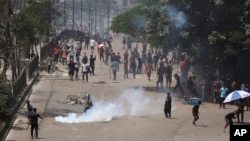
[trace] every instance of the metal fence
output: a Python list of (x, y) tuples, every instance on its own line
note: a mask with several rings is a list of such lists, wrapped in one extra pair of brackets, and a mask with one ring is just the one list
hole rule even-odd
[(39, 56), (38, 55), (34, 55), (36, 56), (33, 56), (32, 60), (29, 62), (28, 67), (28, 73), (29, 75), (28, 76), (29, 81), (35, 71), (36, 70), (38, 69), (39, 60)]
[(21, 92), (27, 85), (27, 71), (26, 67), (24, 67), (17, 79), (13, 82), (13, 93), (12, 91), (13, 96), (16, 96), (21, 93)]
[(42, 60), (46, 59), (46, 56), (47, 58), (50, 53), (51, 55), (51, 50), (49, 42), (48, 44), (45, 44), (42, 48), (41, 46), (40, 55), (40, 59)]

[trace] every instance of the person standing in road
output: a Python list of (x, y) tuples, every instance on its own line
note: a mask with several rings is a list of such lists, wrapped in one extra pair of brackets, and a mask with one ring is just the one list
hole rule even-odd
[(201, 97), (203, 101), (205, 101), (206, 93), (206, 91), (207, 79), (205, 75), (204, 77), (200, 83), (201, 87)]
[(52, 60), (51, 55), (49, 55), (46, 60), (47, 64), (47, 72), (50, 73), (51, 69)]
[(111, 63), (111, 67), (113, 75), (113, 80), (116, 80), (117, 73), (118, 65), (119, 65), (116, 59), (114, 59)]
[(71, 80), (72, 82), (73, 80), (75, 69), (75, 64), (77, 64), (72, 61), (74, 60), (70, 60), (70, 61), (68, 65), (68, 72), (69, 70), (68, 74), (69, 72), (69, 76)]
[(201, 103), (201, 101), (199, 101), (192, 109), (192, 113), (194, 118), (193, 123), (195, 125), (197, 124), (195, 123), (199, 118), (199, 107)]
[(83, 77), (82, 77), (84, 82), (85, 79), (85, 75), (86, 76), (86, 80), (88, 83), (88, 78), (89, 66), (85, 60), (82, 65), (82, 69)]
[(92, 73), (93, 77), (95, 75), (94, 70), (95, 72), (95, 67), (96, 55), (95, 57), (92, 53), (90, 56), (89, 62), (90, 60), (89, 64), (90, 62), (89, 66), (90, 64), (90, 71), (91, 69), (90, 76)]
[(167, 95), (164, 106), (164, 111), (166, 119), (167, 118), (171, 118), (171, 107), (172, 97), (171, 97), (169, 92), (168, 91)]
[(90, 38), (88, 34), (85, 38), (85, 43), (84, 50), (87, 49), (88, 51), (88, 49)]
[[(240, 99), (240, 101), (239, 99), (237, 104), (238, 108), (237, 115), (238, 124), (239, 122), (243, 123), (244, 119), (244, 110), (245, 104), (244, 103), (244, 99)], [(241, 122), (239, 116), (241, 115)]]
[(29, 123), (31, 126), (31, 136), (33, 139), (33, 132), (35, 129), (35, 135), (37, 140), (38, 138), (38, 118), (43, 119), (43, 117), (42, 117), (37, 113), (37, 109), (35, 108), (33, 108), (33, 112), (29, 113), (28, 117), (29, 121)]
[(157, 78), (156, 87), (157, 91), (159, 88), (158, 84), (159, 86), (159, 82), (161, 86), (161, 90), (163, 90), (163, 82), (164, 72), (163, 68), (159, 68), (157, 71)]
[(149, 63), (147, 63), (146, 66), (145, 70), (146, 70), (148, 81), (150, 81), (152, 69), (152, 65)]
[(124, 64), (124, 79), (126, 79), (127, 78), (128, 80), (128, 63), (125, 59)]
[(223, 109), (225, 109), (225, 103), (223, 103), (227, 95), (228, 90), (229, 89), (225, 87), (223, 83), (222, 86), (220, 89), (220, 109), (223, 105)]
[(79, 57), (76, 58), (75, 67), (75, 79), (79, 80), (78, 72), (79, 72), (80, 65), (81, 65)]
[(93, 54), (95, 45), (95, 41), (92, 37), (90, 40), (90, 44), (91, 54)]

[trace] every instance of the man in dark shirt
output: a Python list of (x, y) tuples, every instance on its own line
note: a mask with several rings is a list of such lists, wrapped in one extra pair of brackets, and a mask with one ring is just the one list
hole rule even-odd
[(90, 60), (90, 65), (89, 63), (90, 66), (90, 70), (91, 68), (90, 76), (92, 73), (94, 77), (95, 74), (94, 72), (95, 70), (95, 64), (96, 58), (92, 53), (90, 56), (89, 62)]
[(172, 99), (169, 92), (168, 94), (167, 92), (167, 96), (165, 101), (164, 108), (165, 117), (167, 118), (171, 118), (171, 105)]
[(27, 105), (27, 109), (28, 113), (32, 112), (33, 108), (33, 106), (31, 105), (29, 100), (26, 101)]
[(36, 114), (37, 109), (35, 108), (33, 108), (33, 112), (29, 113), (28, 116), (29, 123), (31, 127), (31, 136), (33, 139), (33, 131), (35, 128), (35, 133), (37, 139), (38, 137), (38, 118), (44, 119), (42, 118), (44, 117), (41, 117), (37, 112)]
[(233, 120), (231, 119), (234, 119), (237, 113), (237, 110), (234, 111), (229, 113), (225, 116), (225, 119), (226, 123), (224, 127), (224, 131), (225, 133), (225, 129), (226, 129), (228, 125), (233, 125)]
[(92, 100), (89, 93), (88, 95), (87, 93), (86, 98), (86, 107), (84, 109), (84, 113), (88, 112), (86, 111), (89, 110), (91, 108), (92, 108), (93, 105)]
[(195, 123), (199, 118), (199, 107), (201, 103), (201, 101), (200, 101), (193, 107), (192, 112), (194, 118), (193, 122), (194, 126), (196, 123)]
[(174, 77), (176, 80), (176, 84), (173, 90), (173, 94), (178, 86), (179, 87), (184, 97), (184, 95), (185, 95), (181, 86), (181, 82), (180, 77), (178, 74), (175, 74)]

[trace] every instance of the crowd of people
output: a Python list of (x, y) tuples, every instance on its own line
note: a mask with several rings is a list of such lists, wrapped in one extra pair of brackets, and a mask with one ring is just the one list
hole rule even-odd
[[(189, 75), (188, 70), (189, 65), (185, 55), (181, 56), (181, 60), (179, 63), (174, 51), (172, 57), (169, 57), (160, 50), (153, 50), (152, 48), (148, 48), (146, 43), (142, 43), (141, 54), (139, 51), (139, 46), (137, 42), (133, 48), (132, 42), (130, 37), (124, 36), (122, 41), (123, 45), (122, 49), (123, 53), (115, 52), (112, 47), (112, 40), (110, 39), (104, 41), (100, 39), (97, 41), (87, 35), (84, 45), (80, 41), (67, 40), (51, 49), (51, 53), (46, 60), (47, 64), (47, 72), (51, 73), (53, 67), (60, 62), (63, 66), (67, 66), (68, 70), (68, 74), (71, 81), (80, 79), (79, 70), (82, 74), (82, 81), (89, 82), (89, 75), (95, 76), (96, 61), (98, 60), (104, 64), (110, 67), (110, 76), (115, 82), (117, 79), (117, 73), (122, 70), (123, 74), (123, 78), (128, 80), (130, 72), (132, 78), (136, 80), (136, 75), (146, 75), (148, 81), (152, 81), (152, 74), (156, 75), (155, 86), (157, 90), (164, 90), (164, 88), (172, 89), (172, 91), (167, 92), (167, 95), (164, 106), (164, 113), (166, 118), (171, 118), (171, 109), (172, 101), (171, 92), (174, 94), (178, 88), (183, 96), (188, 95), (191, 97), (201, 97), (201, 101), (199, 101), (192, 107), (192, 113), (194, 118), (192, 124), (196, 125), (196, 122), (199, 118), (199, 108), (201, 103), (205, 101), (208, 94), (207, 85), (208, 83), (206, 75), (198, 84), (195, 74)], [(231, 84), (231, 88), (228, 88), (223, 80), (219, 80), (212, 83), (212, 88), (213, 102), (218, 103), (220, 109), (225, 109), (226, 105), (223, 102), (230, 91), (237, 90), (248, 90), (246, 83), (241, 83), (241, 85), (235, 81)], [(237, 117), (238, 122), (244, 122), (244, 109), (250, 110), (249, 98), (245, 99), (241, 99), (236, 101), (237, 110), (236, 110), (225, 115), (225, 119), (226, 123), (224, 129), (233, 124), (233, 119)], [(29, 123), (31, 126), (31, 134), (32, 138), (34, 129), (35, 131), (36, 138), (38, 138), (38, 118), (44, 118), (36, 113), (36, 108), (33, 108), (31, 104), (27, 100), (27, 106)], [(93, 105), (90, 95), (88, 95), (88, 106), (83, 110), (85, 112), (90, 109)], [(173, 87), (173, 77), (175, 80), (175, 84)], [(178, 73), (178, 68), (180, 65), (180, 70)], [(198, 92), (198, 86), (199, 88), (200, 92)]]

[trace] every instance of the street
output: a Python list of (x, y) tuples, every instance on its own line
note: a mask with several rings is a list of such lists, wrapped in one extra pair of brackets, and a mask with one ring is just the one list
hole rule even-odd
[[(54, 72), (49, 74), (45, 71), (41, 71), (39, 80), (33, 87), (29, 99), (32, 105), (37, 108), (37, 112), (45, 118), (43, 120), (39, 119), (39, 136), (38, 140), (48, 141), (229, 141), (229, 126), (224, 134), (223, 130), (225, 123), (224, 115), (238, 108), (233, 105), (226, 105), (226, 109), (220, 109), (218, 104), (209, 103), (205, 103), (200, 106), (200, 119), (196, 122), (197, 126), (192, 124), (193, 119), (192, 112), (192, 105), (188, 105), (182, 104), (177, 94), (173, 94), (171, 90), (167, 89), (163, 92), (155, 90), (156, 82), (156, 74), (152, 73), (152, 81), (148, 81), (145, 72), (141, 74), (137, 74), (134, 80), (131, 73), (128, 80), (123, 78), (123, 64), (120, 64), (120, 69), (116, 80), (111, 79), (110, 72), (110, 66), (99, 61), (97, 50), (93, 51), (97, 58), (96, 63), (95, 76), (89, 76), (89, 81), (87, 82), (81, 79), (82, 74), (79, 71), (80, 80), (76, 80), (70, 81), (68, 74), (67, 65), (57, 64), (58, 69)], [(7, 136), (6, 141), (21, 141), (36, 140), (38, 139), (31, 139), (30, 130), (26, 130), (27, 126), (27, 115), (25, 103), (17, 113), (17, 117), (12, 128)], [(88, 93), (91, 95), (94, 106), (89, 112), (83, 114), (84, 105), (80, 104), (67, 104), (66, 99), (67, 95), (75, 95), (82, 97)], [(166, 96), (166, 92), (170, 92), (173, 99), (172, 104), (172, 119), (165, 118), (163, 110)], [(115, 37), (112, 45), (115, 52), (120, 52), (123, 56), (121, 37)], [(250, 115), (250, 111), (245, 111), (245, 122), (248, 122)], [(85, 52), (89, 55), (91, 50), (82, 50), (81, 56)], [(138, 48), (141, 49), (140, 43)], [(174, 81), (172, 87), (175, 85)]]

